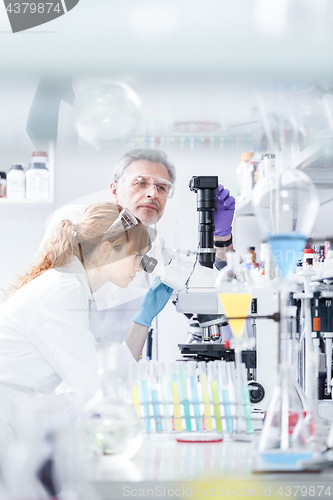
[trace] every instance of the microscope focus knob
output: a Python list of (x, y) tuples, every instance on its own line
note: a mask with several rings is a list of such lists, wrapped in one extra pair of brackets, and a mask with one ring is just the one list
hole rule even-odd
[(265, 393), (264, 387), (259, 383), (254, 381), (250, 381), (248, 384), (249, 393), (250, 401), (253, 404), (257, 404), (259, 403), (264, 399)]

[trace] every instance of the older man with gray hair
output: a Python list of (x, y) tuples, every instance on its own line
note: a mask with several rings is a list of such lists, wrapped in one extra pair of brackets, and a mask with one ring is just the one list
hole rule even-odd
[[(175, 168), (169, 160), (163, 151), (154, 149), (136, 149), (128, 152), (119, 160), (113, 171), (113, 178), (108, 196), (108, 201), (113, 201), (129, 210), (147, 226), (153, 225), (161, 219), (167, 202), (172, 196), (174, 191), (176, 176)], [(128, 333), (135, 312), (139, 309), (142, 299), (150, 285), (151, 277), (147, 274), (141, 271), (126, 289), (121, 289), (108, 282), (94, 294), (95, 301), (92, 307), (90, 317), (92, 330), (95, 336), (96, 341), (100, 343), (114, 341), (123, 342)], [(225, 260), (225, 251), (233, 251), (231, 232), (231, 227), (234, 211), (235, 201), (227, 189), (220, 185), (217, 191), (217, 210), (215, 220), (215, 232), (217, 267), (221, 267)], [(51, 219), (42, 243), (43, 244), (52, 230), (61, 220), (68, 219), (75, 223), (79, 221), (87, 205), (68, 205), (59, 209)], [(163, 258), (167, 253), (161, 240), (157, 237), (152, 243), (154, 255)], [(93, 201), (107, 201), (104, 199), (96, 199)]]

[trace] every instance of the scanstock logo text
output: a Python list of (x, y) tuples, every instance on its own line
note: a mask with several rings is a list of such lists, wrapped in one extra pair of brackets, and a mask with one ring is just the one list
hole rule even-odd
[(16, 1), (4, 0), (5, 7), (7, 12), (13, 33), (22, 31), (47, 23), (63, 15), (75, 7), (79, 2), (79, 0), (52, 0), (44, 1), (36, 0), (35, 2), (20, 0)]

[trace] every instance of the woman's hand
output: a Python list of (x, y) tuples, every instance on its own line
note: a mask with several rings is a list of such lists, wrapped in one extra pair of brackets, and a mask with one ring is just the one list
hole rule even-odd
[(159, 278), (156, 278), (150, 287), (148, 291), (143, 300), (139, 310), (134, 316), (133, 321), (138, 324), (150, 327), (153, 320), (157, 315), (166, 305), (173, 291), (173, 289), (162, 283), (161, 283)]
[(126, 338), (126, 343), (137, 362), (140, 358), (141, 352), (147, 337), (148, 329), (156, 315), (162, 310), (168, 301), (173, 291), (173, 289), (160, 282), (158, 277), (152, 284), (147, 293), (143, 299), (140, 309), (134, 316), (132, 325)]

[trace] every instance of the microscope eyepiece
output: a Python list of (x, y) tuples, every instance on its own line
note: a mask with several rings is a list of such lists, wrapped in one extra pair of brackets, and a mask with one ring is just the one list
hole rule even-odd
[(218, 185), (218, 177), (216, 176), (194, 176), (190, 179), (189, 184), (190, 190), (196, 192), (199, 190), (206, 189), (217, 189)]
[(145, 272), (150, 273), (152, 273), (154, 270), (158, 262), (154, 257), (150, 257), (146, 254), (142, 256), (141, 261), (141, 266)]

